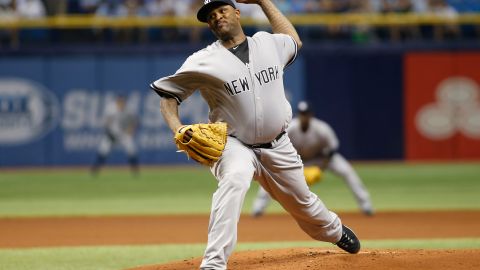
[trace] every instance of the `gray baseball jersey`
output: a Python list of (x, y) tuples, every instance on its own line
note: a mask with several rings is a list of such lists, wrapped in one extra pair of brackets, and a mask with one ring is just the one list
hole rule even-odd
[(304, 161), (323, 156), (328, 153), (336, 150), (339, 146), (338, 138), (332, 128), (325, 122), (315, 118), (311, 118), (310, 121), (309, 127), (306, 132), (303, 132), (300, 127), (300, 121), (295, 117), (288, 128), (288, 134), (294, 146)]
[(129, 129), (136, 123), (136, 118), (135, 114), (126, 108), (120, 110), (115, 100), (107, 105), (105, 110), (104, 123), (107, 130), (111, 133), (117, 135), (124, 133), (128, 133)]
[[(277, 199), (288, 212), (294, 217), (301, 228), (314, 239), (335, 243), (340, 239), (342, 230), (341, 221), (335, 213), (329, 211), (318, 197), (307, 188), (303, 173), (303, 165), (289, 139), (283, 133), (291, 119), (291, 108), (285, 96), (283, 84), (283, 69), (295, 60), (297, 52), (297, 46), (294, 40), (288, 35), (260, 32), (251, 37), (247, 37), (249, 52), (249, 63), (245, 64), (218, 41), (189, 57), (183, 65), (174, 75), (160, 79), (151, 84), (151, 87), (161, 95), (175, 98), (180, 103), (198, 89), (210, 107), (209, 118), (211, 122), (223, 121), (228, 124), (229, 136), (225, 148), (219, 160), (211, 167), (211, 171), (218, 181), (218, 187), (213, 196), (209, 227), (208, 242), (200, 269), (226, 269), (228, 259), (233, 251), (237, 238), (237, 226), (245, 196), (254, 177), (273, 198)], [(269, 146), (252, 146), (252, 144), (265, 144)]]
[[(352, 192), (359, 206), (365, 214), (373, 214), (373, 208), (369, 193), (360, 178), (351, 165), (340, 153), (335, 152), (326, 165), (324, 158), (332, 151), (336, 151), (339, 147), (339, 141), (333, 129), (325, 122), (319, 119), (311, 117), (309, 127), (305, 132), (301, 128), (300, 122), (298, 118), (294, 118), (287, 130), (288, 135), (293, 145), (302, 158), (303, 162), (307, 165), (312, 166), (319, 166), (332, 172), (343, 179)], [(253, 203), (252, 214), (256, 216), (263, 214), (271, 200), (269, 195), (264, 189), (260, 188)]]
[(198, 89), (210, 107), (209, 121), (213, 122), (222, 121), (228, 124), (229, 134), (248, 144), (258, 144), (272, 141), (281, 131), (285, 130), (292, 116), (291, 107), (285, 96), (283, 81), (283, 69), (295, 60), (297, 52), (296, 44), (290, 36), (281, 34), (272, 34), (265, 32), (259, 32), (252, 37), (247, 37), (248, 41), (250, 62), (247, 66), (228, 50), (218, 41), (190, 56), (183, 65), (174, 75), (160, 79), (151, 84), (151, 87), (159, 93), (175, 97), (179, 103), (185, 99)]
[(108, 154), (111, 150), (114, 143), (117, 143), (121, 145), (130, 156), (136, 154), (136, 148), (132, 134), (130, 132), (136, 123), (137, 119), (134, 113), (129, 110), (125, 107), (122, 111), (120, 109), (115, 101), (110, 102), (105, 109), (104, 122), (106, 133), (102, 139), (99, 146), (99, 153), (104, 155)]

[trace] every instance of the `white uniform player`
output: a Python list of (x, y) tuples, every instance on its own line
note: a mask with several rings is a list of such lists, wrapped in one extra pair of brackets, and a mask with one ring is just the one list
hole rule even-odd
[[(368, 192), (360, 178), (348, 161), (337, 151), (339, 147), (339, 141), (333, 129), (327, 123), (312, 116), (309, 105), (303, 101), (298, 104), (299, 117), (293, 119), (287, 130), (288, 135), (293, 145), (298, 152), (306, 166), (317, 166), (324, 170), (329, 170), (344, 180), (352, 192), (362, 212), (367, 215), (373, 215), (374, 213), (370, 196)], [(263, 214), (271, 199), (267, 192), (260, 187), (254, 202), (252, 212), (252, 216), (259, 216)]]
[(128, 160), (133, 171), (136, 175), (138, 172), (138, 163), (137, 152), (134, 140), (134, 135), (137, 124), (137, 119), (135, 114), (126, 108), (126, 102), (124, 96), (118, 96), (115, 101), (108, 104), (105, 110), (104, 120), (105, 132), (99, 146), (96, 159), (91, 171), (95, 176), (101, 167), (105, 162), (107, 157), (116, 143), (124, 149), (128, 156)]
[(245, 196), (254, 177), (295, 219), (301, 228), (314, 239), (334, 243), (351, 254), (360, 250), (360, 243), (352, 231), (342, 224), (339, 217), (334, 213), (329, 211), (320, 199), (308, 189), (303, 174), (303, 164), (285, 132), (291, 118), (291, 107), (285, 96), (283, 81), (284, 68), (294, 61), (301, 42), (295, 30), (288, 20), (282, 15), (270, 0), (237, 0), (239, 3), (258, 3), (269, 19), (275, 34), (260, 31), (251, 37), (245, 37), (240, 22), (240, 12), (230, 0), (206, 0), (196, 17), (206, 23), (219, 40), (204, 49), (192, 54), (174, 75), (162, 78), (152, 83), (151, 87), (161, 96), (161, 111), (170, 128), (175, 132), (182, 126), (178, 114), (178, 105), (198, 89), (210, 107), (209, 118), (210, 122), (227, 122), (229, 135), (222, 157), (211, 167), (211, 171), (218, 181), (218, 187), (213, 197), (208, 233), (208, 242), (200, 269), (226, 269), (228, 259), (232, 252), (237, 240), (237, 226)]

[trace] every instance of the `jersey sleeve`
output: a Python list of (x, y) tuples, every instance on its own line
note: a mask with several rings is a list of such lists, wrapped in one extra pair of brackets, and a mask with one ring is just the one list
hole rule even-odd
[(177, 69), (175, 74), (165, 77), (159, 79), (155, 81), (150, 84), (150, 88), (162, 97), (171, 98), (175, 98), (178, 104), (187, 98), (197, 90), (201, 85), (202, 80), (201, 76), (198, 72), (194, 71), (195, 65), (189, 57), (178, 71)]
[(293, 131), (297, 128), (298, 124), (297, 123), (297, 119), (295, 118), (291, 120), (287, 128), (286, 127), (286, 132), (289, 133), (293, 133)]
[(297, 56), (298, 50), (298, 46), (296, 42), (291, 36), (284, 34), (273, 34), (274, 41), (281, 60), (284, 65), (285, 69), (287, 67), (294, 62)]
[(325, 139), (326, 143), (326, 147), (325, 151), (329, 152), (336, 151), (338, 150), (339, 146), (339, 142), (337, 137), (333, 129), (325, 122), (320, 121), (321, 125), (321, 129), (319, 131)]
[(109, 102), (105, 108), (103, 119), (103, 123), (106, 125), (108, 125), (117, 113), (116, 103), (114, 102)]

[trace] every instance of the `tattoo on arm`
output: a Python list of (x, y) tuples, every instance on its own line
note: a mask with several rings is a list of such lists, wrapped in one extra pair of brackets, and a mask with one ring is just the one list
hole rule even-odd
[(258, 3), (267, 17), (272, 27), (273, 33), (281, 33), (289, 35), (297, 42), (298, 48), (302, 47), (302, 43), (300, 38), (296, 30), (289, 20), (284, 16), (271, 0), (258, 0)]

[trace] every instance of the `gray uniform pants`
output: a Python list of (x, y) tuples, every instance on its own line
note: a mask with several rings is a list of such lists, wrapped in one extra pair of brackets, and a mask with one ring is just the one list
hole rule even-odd
[(340, 154), (336, 153), (332, 158), (327, 168), (333, 172), (336, 175), (342, 178), (348, 186), (354, 195), (357, 202), (360, 207), (364, 212), (372, 209), (372, 203), (368, 192), (362, 181), (349, 162)]
[(112, 138), (106, 135), (104, 136), (103, 137), (101, 141), (99, 146), (98, 153), (102, 154), (103, 155), (108, 155), (111, 151), (114, 144), (116, 143), (120, 144), (129, 156), (132, 156), (136, 154), (136, 149), (134, 141), (132, 136), (128, 134), (124, 133), (120, 133), (122, 134), (116, 135)]
[[(362, 211), (366, 212), (374, 210), (373, 208), (369, 193), (360, 178), (351, 165), (340, 153), (335, 153), (326, 168), (336, 175), (342, 178), (349, 187)], [(263, 213), (271, 201), (271, 197), (264, 189), (260, 187), (253, 203), (252, 214)], [(306, 166), (317, 166), (323, 162), (322, 158), (305, 161)]]
[(201, 269), (226, 269), (227, 263), (237, 241), (237, 225), (241, 212), (244, 199), (254, 177), (268, 193), (282, 205), (285, 210), (289, 212), (303, 230), (314, 239), (327, 242), (335, 243), (340, 239), (342, 231), (341, 221), (335, 213), (329, 211), (320, 199), (309, 190), (304, 178), (302, 161), (287, 136), (284, 136), (274, 143), (271, 149), (247, 147), (235, 138), (229, 137), (224, 151), (220, 160), (210, 169), (218, 181), (218, 188), (213, 195), (210, 219), (208, 231), (208, 241), (203, 260), (201, 264)]

